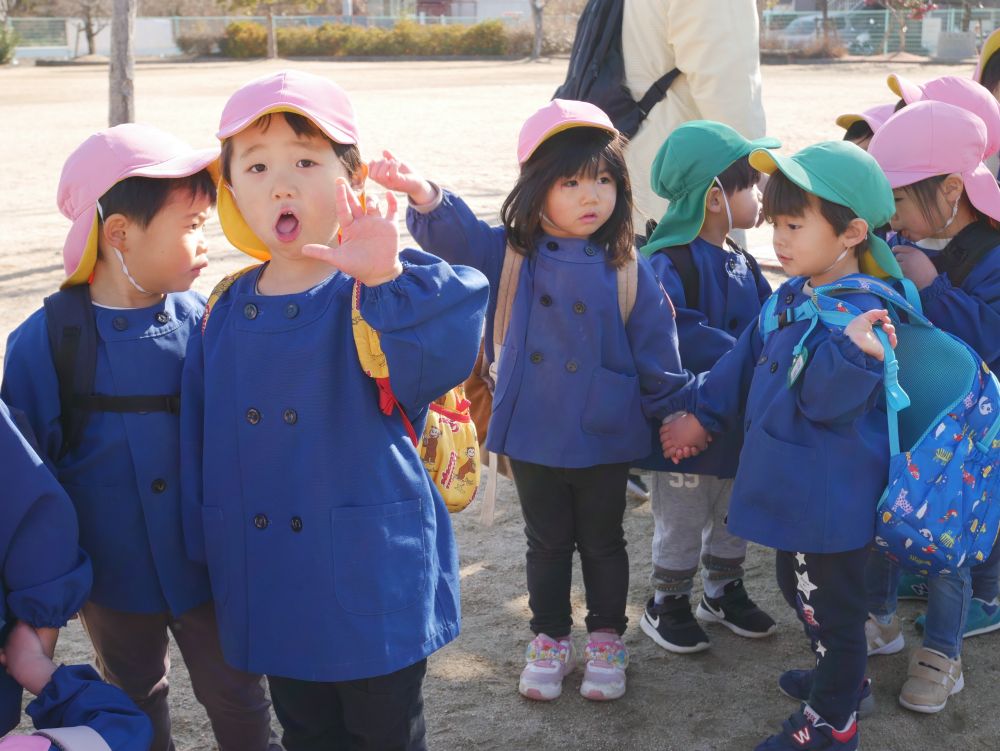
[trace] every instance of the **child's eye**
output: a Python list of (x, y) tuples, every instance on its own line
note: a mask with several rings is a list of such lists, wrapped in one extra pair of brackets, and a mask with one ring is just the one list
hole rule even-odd
[(257, 163), (249, 166), (247, 171), (251, 173), (261, 173), (266, 171), (266, 166), (261, 163)]
[(605, 185), (610, 184), (614, 184), (614, 180), (611, 176), (607, 175), (603, 175), (598, 178), (598, 182)]
[(578, 185), (578, 181), (575, 179), (568, 179), (563, 182), (563, 186), (566, 187), (575, 187)]
[(306, 168), (314, 166), (318, 163), (310, 159), (301, 159), (296, 162), (296, 166), (302, 168)]

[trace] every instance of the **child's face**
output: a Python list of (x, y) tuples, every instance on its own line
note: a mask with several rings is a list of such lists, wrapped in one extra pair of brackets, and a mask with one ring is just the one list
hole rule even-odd
[(163, 206), (146, 227), (130, 221), (125, 230), (125, 234), (128, 250), (128, 267), (130, 272), (148, 291), (160, 293), (187, 291), (208, 263), (204, 226), (213, 212), (213, 202), (208, 195), (194, 195), (185, 188), (172, 192)]
[(858, 139), (852, 139), (851, 142), (867, 152), (870, 143), (872, 139), (872, 134), (870, 134)]
[(542, 220), (542, 230), (555, 237), (586, 238), (592, 235), (609, 220), (614, 210), (617, 198), (617, 185), (613, 176), (602, 163), (596, 176), (591, 178), (583, 174), (559, 179), (550, 187), (545, 199)]
[(773, 244), (778, 259), (784, 271), (790, 276), (802, 276), (811, 277), (825, 273), (835, 263), (846, 248), (843, 236), (837, 234), (832, 226), (821, 213), (816, 199), (810, 196), (809, 204), (802, 216), (779, 215), (772, 218), (774, 231)]
[(748, 188), (737, 191), (728, 196), (733, 225), (733, 229), (752, 229), (759, 223), (761, 208), (761, 196), (758, 186), (754, 184)]
[(335, 209), (336, 179), (350, 177), (328, 140), (318, 135), (297, 135), (283, 117), (272, 117), (266, 130), (252, 126), (234, 136), (230, 169), (232, 188), (238, 208), (255, 234), (266, 244), (274, 259), (301, 259), (301, 246), (309, 243), (330, 244), (341, 225)]

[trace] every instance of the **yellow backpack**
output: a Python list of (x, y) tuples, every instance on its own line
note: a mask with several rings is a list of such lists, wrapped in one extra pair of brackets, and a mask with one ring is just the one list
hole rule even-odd
[(469, 411), (471, 403), (466, 397), (462, 385), (457, 386), (430, 404), (423, 434), (418, 438), (411, 422), (391, 390), (387, 361), (380, 345), (380, 335), (362, 317), (360, 311), (361, 285), (356, 280), (352, 295), (352, 330), (361, 367), (368, 376), (375, 380), (379, 390), (380, 408), (386, 416), (398, 409), (411, 440), (418, 449), (424, 466), (440, 492), (449, 511), (455, 513), (465, 509), (475, 498), (480, 485), (481, 463), (476, 428)]

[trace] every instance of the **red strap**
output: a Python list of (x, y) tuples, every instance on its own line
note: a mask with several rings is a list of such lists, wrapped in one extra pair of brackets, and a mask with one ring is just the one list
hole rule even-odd
[[(429, 409), (455, 422), (466, 423), (470, 422), (471, 416), (467, 412), (463, 413), (454, 411), (444, 407), (436, 402), (432, 402), (429, 406)], [(464, 406), (459, 403), (459, 407), (467, 410), (469, 406)], [(464, 400), (466, 405), (472, 404), (468, 400)]]
[(414, 427), (392, 391), (389, 378), (374, 378), (379, 390), (379, 405), (382, 412), (387, 415), (391, 415), (397, 407), (407, 432), (415, 448), (419, 444)]

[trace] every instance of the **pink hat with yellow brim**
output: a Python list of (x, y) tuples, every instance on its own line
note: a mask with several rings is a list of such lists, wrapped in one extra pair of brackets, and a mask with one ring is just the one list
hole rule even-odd
[(581, 127), (599, 128), (617, 136), (618, 132), (606, 113), (598, 107), (588, 102), (573, 100), (554, 99), (538, 110), (526, 120), (520, 131), (517, 150), (518, 164), (524, 164), (544, 141), (556, 134), (572, 128)]
[(874, 133), (895, 112), (895, 104), (882, 104), (865, 110), (860, 113), (852, 113), (840, 115), (835, 121), (838, 126), (846, 130), (857, 122), (864, 121)]
[(957, 76), (946, 76), (931, 80), (924, 84), (917, 84), (896, 74), (889, 74), (887, 81), (890, 89), (908, 105), (921, 101), (940, 101), (964, 109), (979, 117), (986, 124), (987, 132), (986, 157), (990, 156), (1000, 150), (1000, 106), (992, 93), (975, 81)]
[(68, 158), (63, 167), (57, 193), (59, 211), (73, 222), (64, 244), (63, 255), (66, 278), (62, 287), (88, 283), (97, 261), (100, 219), (99, 199), (118, 182), (131, 177), (170, 178), (188, 177), (206, 169), (217, 180), (219, 147), (196, 150), (174, 136), (153, 126), (129, 123), (102, 130), (87, 138)]
[(996, 179), (983, 162), (987, 139), (987, 127), (980, 118), (967, 110), (939, 101), (923, 101), (906, 107), (895, 114), (875, 134), (868, 149), (869, 153), (879, 164), (893, 188), (901, 188), (935, 176), (957, 173), (962, 176), (967, 196), (974, 207), (987, 216), (1000, 220), (1000, 188)]
[[(255, 79), (245, 84), (232, 95), (224, 107), (217, 136), (222, 141), (239, 133), (267, 114), (285, 112), (298, 114), (308, 119), (334, 142), (347, 145), (359, 143), (358, 128), (354, 110), (345, 91), (335, 83), (323, 77), (295, 70), (286, 70)], [(229, 185), (220, 184), (218, 192), (218, 216), (225, 235), (236, 248), (259, 260), (270, 260), (270, 252), (265, 243), (256, 236), (240, 212)]]

